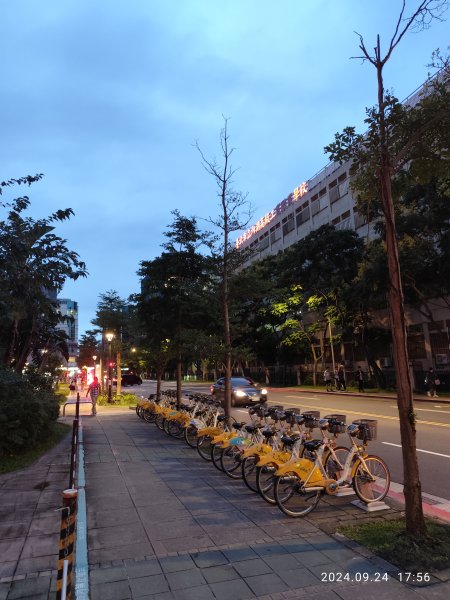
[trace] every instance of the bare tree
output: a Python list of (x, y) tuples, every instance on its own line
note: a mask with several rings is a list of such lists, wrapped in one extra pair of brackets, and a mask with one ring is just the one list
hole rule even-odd
[(385, 223), (388, 268), (390, 278), (389, 301), (393, 339), (393, 348), (397, 378), (397, 400), (399, 413), (403, 460), (406, 530), (413, 535), (424, 535), (427, 531), (422, 507), (421, 486), (416, 449), (416, 427), (407, 346), (407, 337), (404, 308), (404, 303), (395, 220), (392, 186), (392, 179), (396, 169), (396, 159), (390, 150), (388, 118), (383, 76), (383, 70), (394, 50), (408, 30), (419, 30), (427, 28), (433, 19), (440, 19), (447, 6), (446, 0), (422, 0), (411, 15), (405, 16), (406, 0), (403, 0), (395, 31), (383, 56), (379, 34), (372, 54), (367, 48), (362, 35), (358, 34), (360, 40), (361, 58), (375, 66), (378, 85), (377, 111), (378, 127), (378, 180)]
[(215, 159), (207, 160), (197, 142), (196, 146), (201, 156), (203, 166), (208, 173), (213, 176), (216, 182), (221, 212), (217, 218), (209, 218), (208, 222), (220, 230), (218, 245), (215, 252), (220, 271), (222, 297), (223, 331), (225, 351), (224, 363), (225, 377), (225, 413), (228, 418), (231, 414), (231, 389), (230, 380), (232, 372), (232, 338), (230, 326), (230, 298), (229, 279), (232, 272), (247, 258), (233, 246), (230, 239), (232, 233), (246, 228), (252, 216), (252, 210), (245, 194), (233, 190), (233, 178), (236, 171), (231, 165), (231, 156), (234, 150), (229, 144), (228, 125), (228, 119), (224, 117), (224, 126), (220, 133), (220, 141), (223, 163), (219, 164)]

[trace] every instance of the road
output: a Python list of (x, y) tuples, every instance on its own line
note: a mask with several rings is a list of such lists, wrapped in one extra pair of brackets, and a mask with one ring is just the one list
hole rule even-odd
[[(305, 410), (320, 410), (321, 416), (333, 413), (347, 414), (347, 424), (356, 419), (366, 418), (378, 420), (378, 431), (377, 440), (370, 442), (369, 451), (382, 457), (387, 463), (390, 469), (393, 482), (399, 484), (398, 488), (394, 484), (393, 489), (401, 489), (403, 479), (402, 456), (398, 412), (394, 397), (390, 399), (354, 396), (350, 393), (330, 394), (277, 390), (270, 393), (269, 404), (281, 404), (287, 407), (295, 407)], [(415, 410), (417, 414), (417, 447), (423, 495), (428, 496), (427, 501), (432, 505), (440, 499), (450, 500), (450, 403), (439, 404), (439, 398), (435, 402), (419, 401), (415, 402)], [(146, 381), (141, 386), (125, 389), (145, 397), (155, 391), (155, 382)], [(184, 383), (182, 389), (187, 390), (208, 392), (210, 388), (200, 385)], [(235, 409), (236, 415), (246, 413), (246, 409)], [(175, 387), (174, 383), (170, 382), (162, 387)]]

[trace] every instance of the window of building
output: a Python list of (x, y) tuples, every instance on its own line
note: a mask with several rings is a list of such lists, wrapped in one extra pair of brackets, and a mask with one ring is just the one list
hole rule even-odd
[(329, 194), (330, 204), (332, 204), (336, 202), (340, 197), (340, 190), (338, 186), (337, 186), (330, 189)]

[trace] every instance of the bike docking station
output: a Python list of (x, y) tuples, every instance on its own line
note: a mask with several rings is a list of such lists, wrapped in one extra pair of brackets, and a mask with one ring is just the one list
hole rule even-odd
[(371, 502), (366, 504), (360, 500), (354, 500), (351, 504), (355, 506), (366, 512), (371, 513), (390, 509), (391, 507), (386, 504), (385, 502), (381, 501), (377, 501)]

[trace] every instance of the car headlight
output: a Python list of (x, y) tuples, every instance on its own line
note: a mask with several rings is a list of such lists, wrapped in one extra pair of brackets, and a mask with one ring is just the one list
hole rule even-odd
[(245, 397), (247, 395), (244, 391), (240, 390), (236, 390), (238, 391), (234, 392), (236, 397)]
[(263, 395), (266, 395), (268, 392), (266, 388), (264, 388), (261, 390), (261, 394)]

